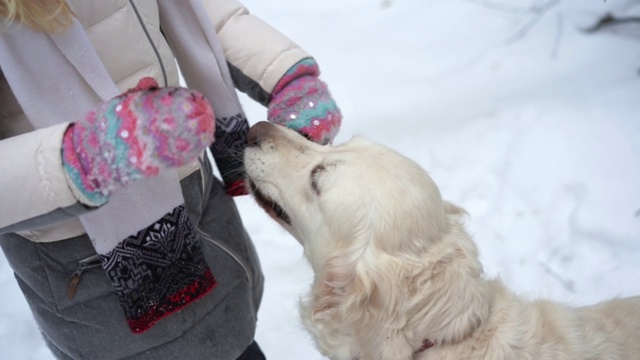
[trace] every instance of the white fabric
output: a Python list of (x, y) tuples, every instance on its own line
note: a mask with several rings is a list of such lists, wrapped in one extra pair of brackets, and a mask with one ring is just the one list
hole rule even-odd
[(203, 0), (202, 2), (207, 15), (212, 21), (228, 62), (241, 70), (244, 74), (258, 83), (266, 92), (271, 93), (285, 72), (302, 59), (310, 57), (308, 53), (287, 37), (260, 19), (252, 15), (242, 4), (235, 0)]
[(163, 30), (169, 39), (180, 39), (171, 43), (175, 50), (177, 59), (181, 65), (182, 73), (189, 87), (201, 91), (210, 102), (217, 118), (222, 118), (234, 116), (243, 112), (233, 84), (220, 43), (210, 20), (206, 16), (204, 9), (200, 0), (191, 0), (178, 2), (171, 0), (158, 0), (161, 22), (165, 26)]
[[(142, 76), (150, 76), (156, 79), (160, 85), (175, 86), (179, 84), (178, 72), (173, 53), (160, 30), (159, 8), (155, 0), (136, 0), (131, 3), (127, 0), (67, 0), (73, 7), (74, 12), (86, 31), (88, 37), (102, 62), (110, 75), (121, 91), (133, 87)], [(151, 38), (155, 47), (152, 46), (147, 36)], [(158, 55), (164, 68), (160, 67)], [(167, 84), (163, 82), (166, 74)], [(138, 19), (139, 15), (142, 25)]]
[[(96, 98), (105, 101), (118, 95), (119, 91), (109, 76), (92, 46), (81, 24), (76, 20), (71, 27), (61, 34), (49, 35), (36, 32), (25, 26), (18, 27), (0, 37), (0, 63), (14, 94), (33, 126), (45, 129), (56, 124), (61, 120), (80, 118), (81, 114), (76, 114), (77, 109), (90, 109), (96, 106)], [(183, 202), (181, 188), (175, 171), (162, 171), (159, 176), (134, 182), (125, 188), (115, 190), (106, 205), (80, 216), (80, 220), (99, 253), (105, 253), (111, 250), (122, 240), (154, 222)], [(82, 89), (84, 81), (93, 89), (93, 93), (71, 94), (52, 88), (64, 83), (70, 89)], [(65, 72), (52, 72), (36, 65), (45, 58), (56, 67), (74, 67)], [(56, 98), (56, 116), (51, 116), (52, 107), (42, 105), (42, 98)], [(48, 81), (40, 81), (46, 77)], [(29, 46), (24, 46), (25, 40)]]
[[(29, 141), (23, 141), (24, 135), (13, 137), (0, 142), (0, 152), (6, 165), (0, 171), (0, 206), (2, 210), (0, 216), (0, 224), (7, 225), (48, 213), (51, 209), (68, 207), (77, 202), (67, 183), (62, 164), (60, 148), (63, 134), (69, 124), (64, 123), (58, 125), (29, 132)], [(27, 183), (35, 183), (40, 186), (28, 187)], [(3, 41), (0, 37), (0, 49)], [(17, 185), (23, 184), (22, 190)], [(5, 160), (11, 158), (10, 162)]]
[[(73, 204), (76, 200), (67, 184), (61, 164), (59, 151), (65, 124), (56, 125), (56, 129), (34, 131), (13, 98), (12, 90), (6, 86), (4, 77), (0, 72), (0, 153), (3, 157), (0, 163), (0, 231), (7, 226)], [(203, 0), (204, 10), (212, 22), (227, 60), (262, 86), (264, 90), (271, 91), (283, 74), (294, 64), (309, 55), (267, 24), (251, 14), (237, 0)], [(120, 91), (130, 88), (143, 76), (152, 76), (162, 84), (162, 72), (144, 31), (127, 0), (69, 0), (99, 58)], [(56, 83), (44, 81), (29, 84), (32, 88), (51, 85), (47, 93), (64, 93), (69, 103), (59, 107), (57, 96), (38, 98), (38, 106), (51, 117), (64, 117), (64, 121), (75, 121), (89, 109), (82, 106), (89, 98), (94, 104), (101, 100), (86, 81), (67, 82), (77, 72), (70, 62), (49, 61), (54, 54), (48, 54), (38, 62), (33, 58), (36, 67), (47, 69), (49, 74), (60, 73), (62, 80)], [(168, 86), (176, 86), (178, 81), (177, 70), (173, 56), (183, 56), (177, 48), (170, 49), (161, 33), (156, 0), (134, 1), (149, 35), (153, 40), (166, 70)], [(82, 234), (83, 228), (78, 219), (74, 218), (48, 227), (23, 231), (22, 235), (34, 241), (55, 241)], [(33, 45), (24, 40), (14, 45), (16, 49), (22, 49), (24, 56), (32, 56)], [(193, 79), (187, 79), (187, 83), (191, 88)], [(187, 2), (174, 1), (179, 5)], [(255, 41), (257, 35), (261, 41)]]

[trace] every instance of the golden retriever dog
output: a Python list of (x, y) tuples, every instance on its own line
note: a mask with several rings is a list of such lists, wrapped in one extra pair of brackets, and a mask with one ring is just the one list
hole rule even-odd
[(498, 279), (485, 279), (476, 246), (461, 222), (465, 214), (461, 208), (443, 200), (436, 184), (418, 164), (390, 149), (359, 137), (339, 146), (320, 146), (283, 127), (262, 122), (251, 127), (245, 158), (248, 186), (258, 203), (294, 237), (301, 243), (314, 274), (311, 291), (301, 302), (301, 318), (321, 353), (335, 360), (371, 360), (438, 359), (442, 360), (491, 359), (542, 360), (615, 359), (640, 360), (640, 297), (612, 300), (591, 306), (574, 308), (549, 301), (528, 301), (509, 291)]

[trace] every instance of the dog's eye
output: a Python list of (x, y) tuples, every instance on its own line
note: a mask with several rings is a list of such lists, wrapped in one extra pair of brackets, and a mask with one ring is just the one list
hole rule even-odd
[(323, 171), (325, 170), (325, 166), (321, 164), (313, 168), (311, 172), (311, 184), (312, 188), (317, 195), (320, 195), (321, 192), (318, 183), (319, 174)]

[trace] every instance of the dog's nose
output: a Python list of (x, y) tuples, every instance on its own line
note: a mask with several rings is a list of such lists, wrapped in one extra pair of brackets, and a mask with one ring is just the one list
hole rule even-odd
[(264, 137), (270, 130), (273, 125), (266, 121), (260, 121), (253, 125), (250, 129), (248, 135), (247, 141), (248, 145), (254, 145), (260, 143)]

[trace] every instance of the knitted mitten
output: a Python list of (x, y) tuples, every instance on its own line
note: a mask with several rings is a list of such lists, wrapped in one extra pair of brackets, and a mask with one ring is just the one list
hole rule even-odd
[(317, 64), (313, 58), (307, 58), (297, 63), (283, 76), (274, 89), (268, 108), (268, 120), (274, 123), (280, 124), (297, 131), (313, 141), (324, 145), (332, 142), (340, 127), (342, 118), (340, 111), (330, 94), (326, 84), (318, 78), (320, 72)]
[(139, 81), (138, 86), (113, 99), (100, 104), (83, 118), (71, 124), (64, 134), (62, 149), (63, 166), (75, 195), (85, 203), (97, 206), (107, 202), (111, 192), (135, 179), (157, 175), (162, 167), (178, 167), (195, 159), (213, 141), (215, 124), (213, 111), (208, 102), (200, 93), (183, 88), (160, 88), (152, 78), (145, 78)]
[[(164, 167), (178, 167), (195, 159), (213, 141), (215, 122), (212, 108), (201, 94), (184, 88), (160, 88), (152, 78), (143, 78), (134, 89), (99, 105), (82, 119), (70, 125), (63, 137), (62, 159), (70, 185), (78, 199), (90, 205), (105, 204), (113, 190), (139, 178), (154, 176)], [(124, 239), (111, 239), (99, 246), (91, 239), (100, 258), (103, 269), (113, 286), (131, 331), (136, 334), (146, 331), (161, 319), (183, 308), (211, 291), (217, 283), (207, 263), (195, 230), (188, 217), (185, 204), (178, 206), (153, 223)], [(68, 295), (71, 299), (75, 292), (75, 284)]]
[[(295, 130), (310, 140), (324, 145), (332, 142), (340, 127), (342, 118), (340, 111), (330, 94), (326, 84), (318, 78), (320, 72), (317, 64), (313, 58), (307, 58), (297, 63), (288, 70), (278, 82), (275, 87), (268, 105), (267, 117), (269, 121)], [(248, 194), (243, 177), (230, 184), (226, 185), (228, 194), (232, 196), (244, 195)]]

